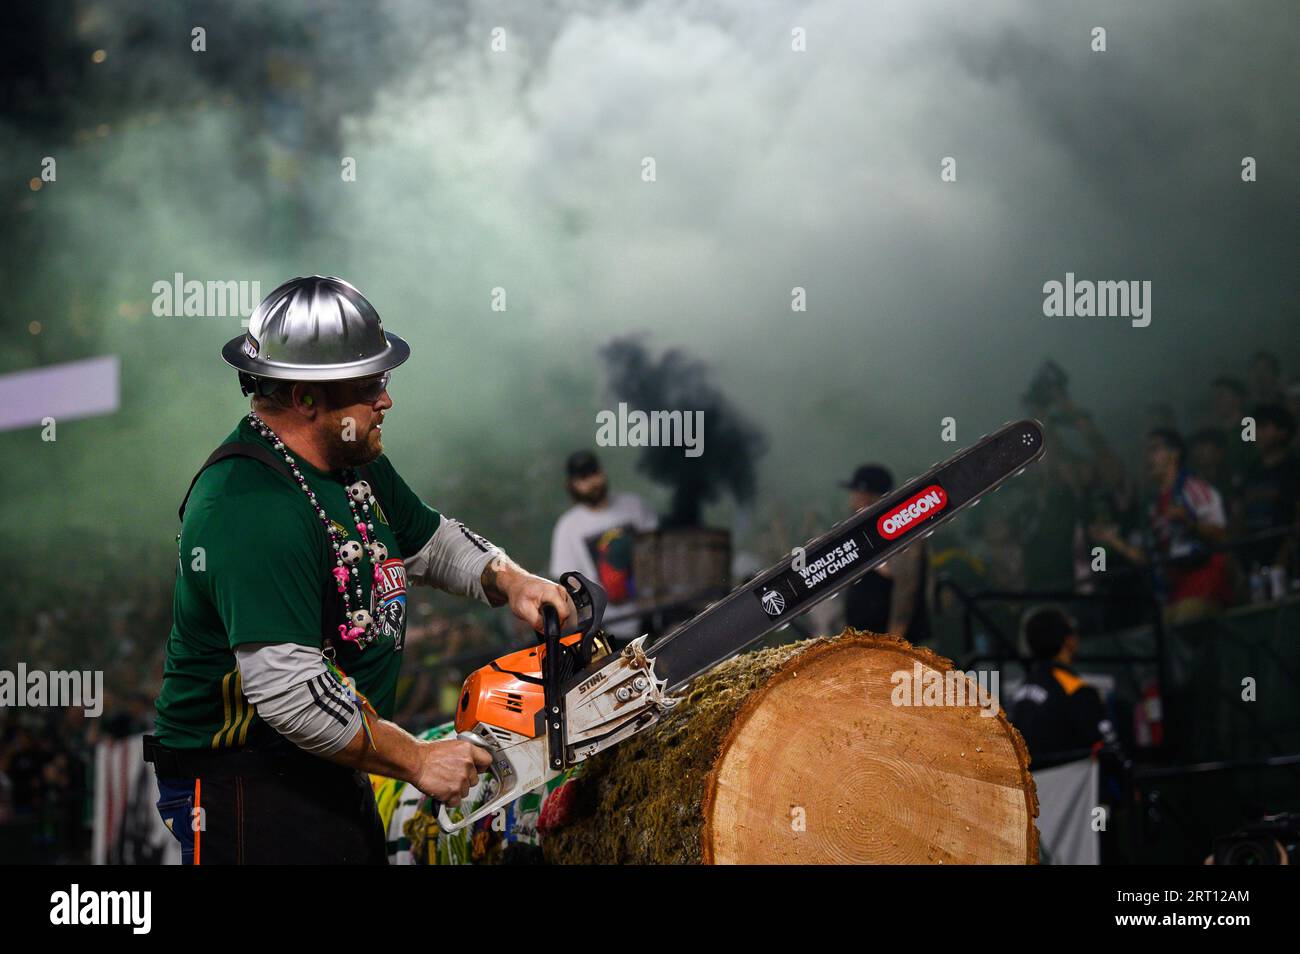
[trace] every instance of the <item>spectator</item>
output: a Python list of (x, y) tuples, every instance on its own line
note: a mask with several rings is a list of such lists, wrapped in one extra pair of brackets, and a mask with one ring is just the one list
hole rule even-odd
[(1012, 515), (995, 510), (992, 500), (980, 509), (984, 511), (982, 520), (971, 519), (978, 527), (978, 535), (973, 548), (984, 569), (983, 583), (987, 589), (1006, 591), (1018, 591), (1026, 589), (1026, 575), (1024, 554), (1017, 535)]
[(1227, 467), (1227, 441), (1222, 430), (1216, 427), (1205, 427), (1195, 432), (1189, 440), (1189, 468), (1192, 473), (1204, 479), (1217, 489), (1225, 499), (1232, 499), (1239, 488), (1239, 481), (1235, 482)]
[(1218, 429), (1224, 437), (1224, 453), (1223, 468), (1226, 482), (1217, 486), (1226, 495), (1234, 495), (1239, 488), (1249, 462), (1249, 455), (1246, 442), (1242, 440), (1243, 421), (1246, 411), (1246, 388), (1240, 379), (1222, 374), (1211, 383), (1210, 413), (1206, 429)]
[(1217, 611), (1232, 601), (1232, 593), (1226, 558), (1222, 552), (1211, 552), (1210, 547), (1226, 540), (1226, 517), (1222, 497), (1207, 481), (1190, 473), (1186, 465), (1186, 445), (1174, 429), (1157, 428), (1148, 433), (1146, 455), (1148, 475), (1156, 489), (1149, 507), (1145, 547), (1137, 547), (1114, 532), (1101, 531), (1100, 538), (1133, 563), (1146, 565), (1157, 559), (1157, 578), (1169, 623), (1189, 621)]
[(1113, 496), (1123, 488), (1125, 477), (1123, 467), (1087, 411), (1078, 406), (1069, 395), (1067, 375), (1055, 362), (1048, 360), (1037, 372), (1022, 400), (1030, 414), (1043, 423), (1051, 453), (1029, 472), (1025, 483), (1033, 502), (1028, 516), (1016, 529), (1024, 543), (1027, 583), (1031, 589), (1053, 589), (1069, 586), (1089, 574), (1085, 546), (1091, 499), (1099, 492)]
[[(567, 571), (577, 571), (601, 584), (608, 594), (611, 616), (616, 614), (618, 605), (629, 603), (635, 598), (632, 564), (633, 543), (636, 532), (655, 530), (659, 519), (638, 495), (630, 493), (610, 495), (607, 477), (595, 455), (586, 450), (574, 452), (568, 459), (566, 487), (575, 504), (559, 518), (553, 530), (549, 568), (553, 579)], [(636, 617), (608, 623), (605, 628), (610, 635), (624, 641), (634, 638), (645, 631)]]
[[(930, 637), (930, 622), (928, 606), (928, 550), (923, 540), (918, 540), (860, 578), (847, 589), (843, 600), (846, 624), (860, 630), (901, 635), (916, 645)], [(849, 491), (849, 511), (855, 513), (874, 504), (893, 489), (893, 478), (888, 469), (876, 463), (858, 467), (852, 478), (840, 485)]]
[(1083, 461), (1052, 441), (1050, 430), (1047, 445), (1055, 449), (1024, 475), (1024, 489), (1028, 501), (1024, 520), (1015, 530), (1021, 540), (1024, 554), (1026, 583), (1030, 589), (1047, 590), (1071, 586), (1075, 576), (1076, 551), (1075, 534), (1083, 513), (1083, 502), (1079, 495), (1078, 479), (1084, 468)]
[(1240, 430), (1246, 406), (1246, 387), (1239, 379), (1226, 375), (1220, 375), (1211, 382), (1210, 411), (1208, 424), (1222, 429), (1224, 433), (1231, 434)]
[[(1265, 403), (1251, 413), (1256, 422), (1255, 456), (1247, 472), (1241, 492), (1240, 525), (1247, 535), (1275, 528), (1290, 527), (1300, 531), (1300, 463), (1292, 447), (1296, 429), (1296, 419), (1284, 406)], [(1295, 536), (1249, 544), (1242, 552), (1243, 563), (1254, 573), (1263, 568), (1287, 568), (1295, 551)]]
[(1096, 607), (1092, 622), (1100, 629), (1116, 630), (1140, 624), (1146, 620), (1150, 611), (1147, 576), (1143, 571), (1145, 565), (1132, 559), (1129, 550), (1111, 546), (1107, 551), (1104, 572), (1093, 572), (1094, 548), (1099, 545), (1104, 547), (1115, 538), (1141, 541), (1142, 512), (1135, 495), (1125, 492), (1096, 491), (1090, 496), (1088, 504), (1087, 550), (1089, 586), (1081, 585), (1080, 591), (1102, 593), (1112, 598)]
[(1024, 738), (1034, 769), (1083, 758), (1083, 751), (1099, 744), (1116, 746), (1117, 738), (1097, 690), (1087, 685), (1073, 667), (1079, 641), (1074, 621), (1057, 607), (1041, 607), (1030, 611), (1025, 618), (1024, 634), (1033, 662), (1025, 682), (1013, 695), (1009, 718)]

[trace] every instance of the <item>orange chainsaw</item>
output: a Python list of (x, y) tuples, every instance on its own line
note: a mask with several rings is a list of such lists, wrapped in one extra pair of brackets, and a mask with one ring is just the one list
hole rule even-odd
[(475, 807), (454, 823), (443, 806), (438, 810), (441, 829), (452, 833), (488, 816), (577, 763), (657, 723), (678, 700), (678, 694), (695, 678), (816, 605), (941, 525), (1043, 455), (1043, 430), (1036, 420), (1009, 423), (833, 527), (649, 645), (639, 636), (616, 654), (608, 651), (601, 628), (607, 600), (603, 588), (574, 571), (562, 574), (559, 582), (569, 590), (578, 613), (578, 629), (562, 634), (554, 606), (543, 606), (544, 626), (537, 645), (502, 656), (469, 676), (460, 697), (455, 720), (458, 737), (487, 749), (494, 758)]

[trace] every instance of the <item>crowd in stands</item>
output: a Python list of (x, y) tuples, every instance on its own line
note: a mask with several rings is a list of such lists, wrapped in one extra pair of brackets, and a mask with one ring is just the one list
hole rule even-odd
[[(1182, 413), (1164, 402), (1147, 406), (1137, 444), (1123, 454), (1069, 394), (1066, 374), (1052, 361), (1045, 365), (1024, 398), (1029, 412), (1045, 424), (1049, 453), (1008, 489), (1009, 501), (976, 512), (960, 531), (964, 543), (935, 553), (935, 565), (979, 589), (1002, 591), (1065, 591), (1139, 595), (1153, 592), (1169, 623), (1194, 620), (1242, 603), (1280, 599), (1300, 587), (1296, 545), (1300, 524), (1300, 459), (1297, 455), (1296, 422), (1300, 407), (1300, 383), (1286, 387), (1278, 357), (1260, 351), (1240, 376), (1228, 371), (1214, 378), (1198, 401)], [(1105, 625), (1112, 628), (1143, 621), (1149, 611), (1137, 601), (1107, 607)]]

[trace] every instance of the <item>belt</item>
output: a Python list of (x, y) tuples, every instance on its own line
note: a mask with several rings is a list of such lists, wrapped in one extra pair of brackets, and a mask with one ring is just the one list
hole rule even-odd
[(185, 778), (273, 775), (296, 775), (351, 773), (350, 769), (308, 754), (293, 746), (259, 750), (212, 750), (208, 749), (178, 750), (162, 745), (155, 736), (147, 735), (143, 739), (143, 756), (145, 761), (153, 764), (158, 776)]

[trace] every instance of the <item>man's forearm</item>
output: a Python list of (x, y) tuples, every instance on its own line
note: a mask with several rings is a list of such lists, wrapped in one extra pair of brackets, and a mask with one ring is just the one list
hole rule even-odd
[(502, 552), (496, 555), (487, 563), (482, 572), (481, 583), (484, 592), (490, 604), (495, 607), (505, 605), (508, 601), (507, 594), (511, 579), (528, 575), (526, 571)]
[(487, 769), (492, 761), (492, 755), (486, 750), (466, 741), (453, 739), (423, 740), (414, 737), (392, 722), (376, 718), (372, 728), (373, 745), (363, 729), (357, 732), (348, 745), (327, 758), (341, 765), (406, 782), (421, 792), (448, 806), (458, 806), (479, 780), (478, 772)]
[(421, 747), (429, 743), (416, 738), (393, 722), (375, 718), (372, 723), (373, 748), (367, 738), (364, 728), (358, 730), (356, 734), (344, 748), (327, 757), (330, 761), (367, 772), (411, 783), (415, 782), (421, 762)]
[(443, 515), (435, 532), (420, 550), (404, 560), (409, 582), (431, 585), (451, 593), (491, 602), (482, 590), (480, 582), (484, 568), (495, 556), (501, 553), (500, 549), (454, 518)]

